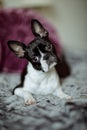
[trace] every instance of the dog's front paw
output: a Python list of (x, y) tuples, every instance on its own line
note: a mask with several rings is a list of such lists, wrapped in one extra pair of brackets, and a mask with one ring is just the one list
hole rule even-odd
[(72, 98), (72, 97), (64, 93), (62, 93), (62, 94), (58, 96), (62, 99), (64, 99), (71, 100)]
[(36, 100), (33, 98), (34, 97), (29, 95), (28, 97), (28, 94), (25, 98), (25, 105), (31, 105), (36, 104)]
[(72, 97), (66, 94), (64, 94), (63, 97), (64, 99), (71, 100), (72, 98)]
[(25, 105), (31, 105), (36, 104), (36, 100), (32, 97), (30, 98), (26, 98), (25, 101)]
[(54, 94), (56, 96), (60, 98), (60, 99), (64, 99), (71, 100), (72, 98), (72, 97), (66, 94), (62, 91), (61, 87), (59, 87)]

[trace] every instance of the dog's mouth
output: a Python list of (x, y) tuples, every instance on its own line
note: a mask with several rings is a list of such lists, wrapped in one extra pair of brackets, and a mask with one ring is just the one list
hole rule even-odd
[(54, 62), (49, 65), (45, 62), (44, 62), (42, 66), (42, 71), (44, 72), (48, 72), (57, 65), (57, 62)]
[(56, 62), (52, 63), (49, 67), (49, 69), (50, 69), (57, 65), (57, 63)]

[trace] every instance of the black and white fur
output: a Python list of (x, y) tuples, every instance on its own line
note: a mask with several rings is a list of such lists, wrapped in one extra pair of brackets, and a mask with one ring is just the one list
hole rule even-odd
[(27, 46), (23, 43), (18, 41), (11, 41), (13, 40), (8, 41), (8, 45), (11, 50), (12, 51), (20, 58), (26, 58), (29, 62), (27, 66), (27, 74), (26, 74), (24, 79), (23, 86), (20, 86), (14, 89), (14, 94), (20, 97), (24, 98), (25, 104), (29, 105), (32, 104), (36, 103), (36, 101), (32, 95), (33, 94), (39, 94), (43, 95), (52, 94), (56, 96), (57, 96), (62, 99), (63, 98), (70, 99), (71, 97), (64, 93), (61, 88), (59, 80), (59, 77), (56, 71), (55, 67), (58, 63), (58, 60), (55, 49), (53, 45), (49, 39), (48, 37), (48, 33), (45, 29), (40, 22), (35, 19), (34, 18), (31, 22), (31, 27), (32, 31), (36, 38)]

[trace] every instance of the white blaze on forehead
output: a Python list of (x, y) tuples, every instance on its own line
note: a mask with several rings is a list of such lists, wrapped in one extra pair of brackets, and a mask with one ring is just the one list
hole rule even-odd
[(40, 61), (43, 71), (47, 72), (49, 69), (49, 67), (46, 61), (46, 60), (43, 59), (43, 58), (45, 54), (43, 53), (39, 50), (40, 54), (41, 54), (41, 58)]
[(49, 69), (48, 65), (45, 60), (44, 61), (41, 57), (41, 64), (43, 71), (47, 72)]

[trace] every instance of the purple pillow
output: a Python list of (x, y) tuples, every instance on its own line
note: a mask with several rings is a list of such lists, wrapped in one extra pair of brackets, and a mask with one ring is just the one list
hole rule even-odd
[(20, 59), (15, 56), (9, 49), (7, 45), (7, 41), (10, 40), (17, 40), (23, 42), (27, 45), (30, 41), (34, 39), (34, 35), (32, 34), (31, 27), (30, 22), (31, 24), (31, 19), (38, 19), (48, 31), (49, 33), (49, 37), (50, 39), (53, 43), (56, 48), (57, 54), (59, 57), (62, 53), (61, 45), (60, 45), (58, 36), (56, 31), (52, 25), (44, 18), (37, 13), (31, 10), (27, 9), (1, 9), (0, 12), (0, 72), (17, 72), (21, 73), (25, 67), (26, 63), (27, 65), (27, 60), (25, 59)]

